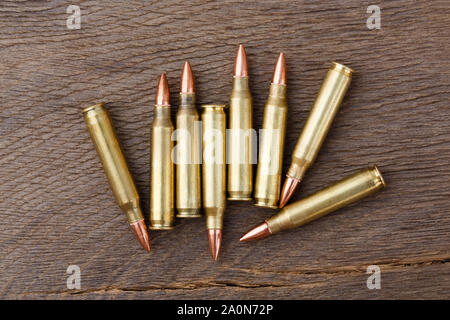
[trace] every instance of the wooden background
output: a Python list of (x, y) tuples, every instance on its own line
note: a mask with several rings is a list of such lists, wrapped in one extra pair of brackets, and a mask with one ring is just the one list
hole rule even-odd
[[(90, 299), (255, 298), (306, 299), (450, 298), (450, 172), (449, 43), (448, 28), (450, 12), (447, 1), (257, 1), (130, 1), (71, 1), (82, 9), (81, 30), (66, 29), (68, 1), (8, 1), (0, 3), (0, 298), (35, 298)], [(219, 261), (213, 263), (208, 251), (204, 219), (179, 221), (175, 231), (151, 232), (152, 252), (148, 255), (138, 244), (114, 200), (83, 121), (80, 109), (103, 100), (107, 103), (142, 199), (143, 210), (149, 212), (149, 135), (157, 76), (167, 71), (175, 115), (180, 72), (184, 61), (188, 58), (194, 70), (199, 103), (228, 102), (235, 52), (241, 42), (247, 49), (254, 102), (254, 126), (259, 129), (273, 69), (279, 51), (284, 51), (287, 59), (289, 116), (285, 152), (284, 173), (289, 163), (290, 154), (331, 61), (336, 60), (355, 69), (353, 82), (318, 158), (294, 198), (298, 199), (368, 165), (378, 164), (389, 186), (378, 194), (306, 226), (253, 243), (241, 244), (237, 240), (249, 228), (275, 212), (243, 203), (230, 203), (226, 212), (223, 249)], [(381, 30), (368, 30), (366, 9), (371, 3), (381, 6)], [(381, 290), (367, 290), (366, 267), (375, 264), (381, 268)], [(81, 290), (67, 290), (67, 266), (75, 264), (81, 267)]]

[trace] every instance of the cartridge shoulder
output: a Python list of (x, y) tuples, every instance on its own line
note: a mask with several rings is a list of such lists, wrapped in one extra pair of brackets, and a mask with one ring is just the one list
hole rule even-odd
[(169, 118), (171, 117), (166, 117), (162, 118), (154, 118), (152, 125), (153, 128), (157, 127), (161, 127), (172, 128), (173, 130), (173, 124), (171, 119)]

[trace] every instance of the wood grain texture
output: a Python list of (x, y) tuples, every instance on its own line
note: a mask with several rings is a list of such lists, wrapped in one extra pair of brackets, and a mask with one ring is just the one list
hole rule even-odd
[[(115, 299), (227, 298), (242, 299), (387, 298), (450, 299), (450, 142), (448, 1), (381, 1), (381, 30), (366, 29), (367, 9), (372, 1), (205, 1), (75, 1), (82, 8), (81, 30), (67, 30), (67, 1), (8, 1), (0, 3), (0, 218), (0, 298)], [(259, 129), (271, 75), (278, 51), (284, 51), (287, 59), (289, 116), (284, 161), (285, 173), (292, 150), (331, 60), (349, 65), (356, 71), (353, 82), (317, 160), (294, 197), (298, 199), (373, 163), (378, 165), (389, 185), (385, 190), (304, 227), (253, 243), (241, 244), (237, 240), (250, 227), (274, 213), (243, 203), (229, 203), (225, 218), (224, 243), (218, 263), (210, 261), (203, 219), (180, 221), (173, 232), (151, 232), (152, 251), (149, 255), (139, 247), (112, 195), (82, 119), (81, 108), (102, 101), (106, 101), (141, 196), (145, 213), (149, 207), (149, 135), (157, 76), (167, 71), (175, 114), (180, 73), (184, 60), (189, 59), (195, 74), (199, 103), (226, 103), (230, 92), (234, 57), (239, 42), (246, 45), (254, 104), (254, 126)], [(382, 290), (366, 289), (366, 267), (375, 264), (381, 266)], [(66, 268), (74, 263), (81, 267), (81, 290), (66, 289)]]

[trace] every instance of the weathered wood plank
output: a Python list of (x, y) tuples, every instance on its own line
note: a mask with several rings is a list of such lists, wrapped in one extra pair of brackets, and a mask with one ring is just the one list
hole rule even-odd
[[(171, 0), (146, 3), (139, 1), (78, 1), (82, 11), (81, 30), (67, 30), (66, 1), (3, 1), (0, 5), (0, 138), (0, 298), (274, 298), (449, 298), (450, 220), (450, 164), (448, 35), (444, 31), (449, 19), (446, 1), (382, 1), (382, 29), (369, 31), (366, 26), (368, 1), (281, 2), (191, 1), (187, 4)], [(199, 103), (228, 101), (234, 55), (238, 44), (245, 43), (249, 62), (256, 128), (260, 127), (268, 87), (277, 54), (283, 49), (287, 57), (289, 115), (284, 166), (286, 170), (291, 152), (331, 60), (342, 62), (357, 70), (352, 85), (317, 160), (294, 197), (298, 199), (369, 164), (378, 164), (389, 186), (380, 193), (307, 226), (254, 243), (240, 244), (237, 239), (249, 228), (274, 212), (239, 203), (230, 203), (226, 213), (223, 250), (219, 262), (210, 262), (203, 220), (181, 221), (173, 232), (152, 232), (152, 253), (148, 256), (137, 244), (111, 194), (81, 116), (80, 108), (101, 101), (106, 101), (137, 184), (145, 212), (149, 206), (149, 132), (156, 81), (161, 71), (167, 71), (175, 113), (177, 102), (178, 81), (183, 61), (189, 59), (195, 72)], [(66, 266), (77, 263), (82, 271), (82, 289), (77, 295), (66, 289)], [(382, 289), (378, 291), (366, 289), (366, 266), (377, 263), (382, 269)]]

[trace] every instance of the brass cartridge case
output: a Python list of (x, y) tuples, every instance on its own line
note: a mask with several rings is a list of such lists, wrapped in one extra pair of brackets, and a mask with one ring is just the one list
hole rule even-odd
[(203, 154), (202, 170), (203, 194), (203, 205), (206, 218), (206, 225), (207, 229), (222, 229), (223, 225), (223, 216), (226, 205), (226, 152), (225, 148), (226, 144), (226, 116), (224, 112), (225, 105), (211, 105), (202, 105), (204, 110), (202, 114), (202, 138)]
[(333, 62), (324, 80), (311, 110), (306, 121), (303, 129), (298, 139), (292, 155), (292, 162), (286, 176), (301, 181), (306, 171), (312, 164), (315, 160), (330, 128), (336, 114), (351, 82), (353, 70), (339, 63)]
[(265, 105), (262, 130), (260, 132), (260, 147), (255, 186), (255, 205), (264, 207), (277, 208), (280, 192), (280, 182), (281, 178), (283, 154), (287, 113), (286, 90), (286, 85), (271, 83), (269, 96)]
[(374, 167), (362, 170), (303, 199), (288, 205), (277, 214), (266, 220), (269, 229), (272, 234), (283, 230), (295, 228), (310, 222), (369, 195), (374, 193), (386, 185), (384, 180), (378, 168)]
[(144, 219), (140, 206), (138, 193), (118, 141), (110, 118), (106, 109), (101, 103), (87, 108), (83, 109), (83, 116), (92, 140), (105, 172), (114, 196), (119, 206), (126, 215), (130, 225)]
[(182, 218), (193, 218), (201, 216), (201, 185), (200, 172), (201, 146), (200, 125), (198, 113), (195, 107), (195, 93), (180, 93), (180, 105), (176, 117), (176, 137), (177, 143), (175, 148), (176, 152), (176, 199), (177, 217)]
[(157, 230), (165, 230), (173, 228), (174, 222), (174, 175), (172, 154), (173, 146), (172, 136), (173, 130), (173, 126), (170, 117), (170, 104), (165, 105), (155, 105), (154, 112), (154, 118), (151, 130), (151, 162), (150, 191), (150, 228)]
[(229, 130), (228, 167), (228, 182), (227, 187), (229, 196), (228, 200), (252, 200), (251, 196), (253, 188), (253, 160), (252, 156), (253, 152), (254, 132), (252, 126), (252, 99), (249, 87), (249, 77), (239, 77), (233, 76), (232, 90), (230, 98), (229, 117)]

